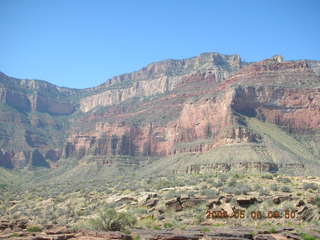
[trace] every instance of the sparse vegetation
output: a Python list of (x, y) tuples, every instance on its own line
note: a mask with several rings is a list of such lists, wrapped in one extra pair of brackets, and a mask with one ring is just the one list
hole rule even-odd
[(300, 236), (301, 236), (303, 240), (319, 240), (319, 239), (309, 234), (305, 233), (301, 233)]
[(281, 189), (282, 192), (287, 192), (287, 193), (291, 192), (291, 191), (290, 187), (286, 186), (282, 186)]
[[(111, 229), (117, 229), (126, 232), (133, 227), (156, 229), (185, 229), (192, 225), (199, 225), (206, 221), (205, 215), (208, 202), (215, 201), (221, 197), (231, 196), (227, 203), (238, 208), (237, 197), (242, 198), (246, 194), (249, 200), (251, 196), (270, 196), (269, 190), (273, 191), (272, 195), (277, 196), (278, 187), (282, 191), (296, 192), (304, 186), (302, 181), (292, 178), (288, 184), (279, 184), (275, 178), (271, 179), (258, 175), (252, 175), (245, 177), (241, 174), (232, 172), (223, 174), (209, 173), (188, 175), (162, 176), (157, 178), (140, 178), (136, 175), (119, 176), (113, 181), (102, 179), (93, 179), (85, 181), (80, 181), (75, 184), (67, 181), (63, 183), (48, 185), (39, 184), (23, 190), (14, 190), (10, 188), (6, 188), (0, 198), (0, 212), (14, 220), (24, 216), (32, 218), (34, 224), (61, 224), (71, 226), (75, 226), (97, 230), (109, 231)], [(276, 209), (282, 212), (295, 209), (295, 203), (287, 200), (276, 205), (271, 198), (262, 202), (256, 202), (246, 208), (247, 217), (244, 223), (249, 225), (253, 223), (249, 212), (256, 211), (266, 212), (270, 209)], [(303, 198), (310, 198), (318, 193), (314, 191), (303, 192)], [(178, 201), (184, 201), (182, 210), (174, 210), (179, 208)], [(174, 202), (171, 208), (165, 204), (170, 201)], [(222, 206), (226, 203), (226, 198), (221, 198)], [(217, 225), (222, 226), (226, 224), (223, 220)], [(16, 204), (14, 208), (10, 208), (12, 204)], [(318, 198), (316, 205), (320, 206)], [(228, 180), (224, 183), (220, 179)], [(262, 220), (261, 224), (266, 221)]]
[(41, 232), (42, 231), (42, 227), (40, 226), (35, 225), (33, 226), (29, 226), (27, 229), (28, 232)]
[(315, 200), (315, 203), (318, 208), (320, 208), (320, 196), (317, 196)]
[(320, 187), (315, 183), (304, 183), (303, 185), (303, 189), (306, 190), (313, 189), (311, 190), (316, 190)]
[(284, 184), (291, 183), (291, 180), (289, 178), (285, 177), (281, 177), (277, 179), (279, 180), (278, 181), (281, 183), (286, 183)]
[(274, 191), (278, 191), (279, 189), (278, 185), (276, 184), (272, 184), (270, 187), (271, 190)]
[(92, 229), (102, 231), (126, 231), (128, 230), (135, 225), (137, 221), (135, 217), (127, 213), (119, 213), (114, 210), (115, 209), (109, 208), (105, 208), (105, 209), (99, 212), (97, 217), (89, 220), (88, 224)]

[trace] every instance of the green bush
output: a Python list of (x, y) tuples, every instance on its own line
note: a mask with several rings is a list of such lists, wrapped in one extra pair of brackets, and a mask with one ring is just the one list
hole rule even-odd
[(179, 191), (171, 190), (163, 196), (165, 197), (163, 198), (168, 199), (176, 198), (180, 196), (181, 196), (181, 192)]
[(301, 233), (301, 236), (303, 240), (317, 240), (317, 238), (313, 236), (306, 233)]
[(228, 183), (227, 185), (230, 187), (235, 187), (237, 183), (238, 182), (234, 179), (231, 179)]
[(228, 180), (228, 176), (224, 174), (222, 174), (218, 176), (219, 180), (222, 182), (226, 182)]
[(259, 191), (259, 195), (262, 196), (266, 196), (270, 195), (269, 191), (267, 189), (263, 188), (262, 187)]
[(273, 175), (269, 173), (267, 173), (261, 176), (263, 179), (273, 179)]
[(27, 229), (28, 232), (41, 232), (42, 231), (42, 227), (40, 226), (29, 226)]
[(250, 186), (244, 184), (238, 183), (236, 186), (241, 193), (241, 194), (245, 194), (245, 195), (249, 192), (253, 190), (250, 188)]
[(204, 227), (200, 230), (203, 232), (210, 232), (210, 229), (208, 227)]
[(229, 194), (240, 195), (241, 193), (239, 189), (235, 187), (225, 187), (221, 190), (224, 192)]
[(287, 186), (283, 186), (281, 189), (282, 192), (291, 192), (291, 189)]
[(141, 240), (141, 239), (140, 235), (137, 235), (133, 237), (133, 240)]
[(9, 236), (12, 237), (19, 237), (21, 236), (17, 233), (13, 233)]
[(291, 180), (288, 178), (284, 177), (282, 178), (278, 178), (278, 181), (282, 183), (291, 183)]
[(223, 182), (221, 181), (217, 181), (219, 182), (215, 182), (211, 184), (216, 188), (222, 187), (223, 186)]
[(254, 191), (255, 191), (259, 192), (262, 188), (262, 186), (258, 184), (255, 184), (254, 189), (253, 187)]
[(315, 190), (319, 189), (318, 188), (318, 185), (314, 183), (304, 183), (303, 185), (303, 189), (306, 190), (310, 189)]
[(272, 184), (270, 187), (271, 190), (274, 191), (278, 191), (279, 189), (277, 184)]
[(204, 190), (203, 191), (202, 189), (201, 194), (209, 198), (214, 198), (218, 196), (218, 192), (214, 191), (215, 190), (206, 189)]
[(276, 233), (278, 231), (273, 227), (269, 229), (269, 233)]
[(168, 229), (169, 228), (173, 228), (174, 225), (171, 223), (164, 223), (163, 227), (164, 225), (164, 228)]
[(230, 194), (240, 195), (241, 194), (246, 194), (251, 191), (253, 190), (248, 185), (238, 182), (233, 186), (224, 187), (222, 190), (223, 191)]
[(99, 211), (98, 217), (89, 220), (89, 225), (93, 230), (102, 231), (127, 231), (127, 230), (135, 225), (137, 221), (135, 217), (133, 215), (126, 213), (120, 213), (116, 212), (113, 208), (107, 208), (100, 212)]
[(318, 196), (317, 198), (316, 196), (315, 203), (318, 208), (320, 208), (320, 196)]

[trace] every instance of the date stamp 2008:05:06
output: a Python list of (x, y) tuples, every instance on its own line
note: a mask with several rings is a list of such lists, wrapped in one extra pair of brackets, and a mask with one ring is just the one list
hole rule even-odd
[(264, 212), (258, 210), (252, 211), (248, 214), (247, 215), (246, 210), (235, 209), (232, 214), (228, 214), (228, 212), (223, 210), (213, 211), (215, 210), (207, 210), (206, 214), (206, 218), (211, 219), (219, 219), (226, 218), (243, 219), (249, 217), (255, 220), (258, 219), (273, 218), (277, 219), (281, 218), (292, 219), (296, 218), (296, 211), (291, 210), (279, 211), (278, 210), (272, 211), (268, 211)]

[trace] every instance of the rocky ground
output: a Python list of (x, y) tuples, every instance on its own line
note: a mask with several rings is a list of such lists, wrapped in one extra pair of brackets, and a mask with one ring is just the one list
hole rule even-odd
[[(3, 188), (0, 198), (0, 211), (2, 218), (0, 225), (0, 239), (147, 239), (285, 239), (301, 239), (310, 240), (309, 236), (319, 237), (320, 221), (320, 179), (316, 177), (298, 177), (269, 174), (212, 173), (209, 174), (186, 175), (156, 178), (134, 179), (120, 178), (114, 182), (94, 181), (72, 183), (67, 182), (63, 185), (36, 185), (25, 189)], [(119, 227), (102, 226), (99, 222), (109, 220), (119, 223)], [(111, 215), (101, 214), (106, 209), (112, 209)], [(114, 232), (109, 229), (117, 229), (123, 232)]]
[(194, 227), (193, 229), (185, 230), (175, 230), (171, 229), (163, 230), (154, 230), (132, 229), (131, 234), (126, 234), (119, 232), (101, 232), (86, 230), (75, 230), (64, 226), (56, 225), (32, 225), (25, 219), (20, 219), (12, 221), (1, 219), (0, 222), (0, 239), (22, 240), (63, 240), (72, 239), (82, 240), (119, 239), (125, 239), (127, 240), (142, 239), (184, 240), (188, 239), (193, 240), (204, 239), (221, 240), (280, 240), (291, 239), (295, 240), (306, 239), (320, 239), (320, 231), (312, 228), (307, 229), (307, 233), (302, 233), (293, 228), (282, 228), (270, 230), (269, 231), (265, 230), (256, 231), (251, 228), (237, 227), (233, 228), (227, 227), (223, 228), (211, 227), (205, 228)]

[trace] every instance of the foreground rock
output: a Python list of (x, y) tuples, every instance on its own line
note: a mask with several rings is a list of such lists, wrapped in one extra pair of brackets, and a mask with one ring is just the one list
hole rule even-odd
[(206, 229), (205, 231), (201, 231), (201, 229), (181, 230), (135, 230), (133, 235), (139, 236), (143, 239), (154, 240), (215, 240), (279, 240), (294, 239), (298, 240), (302, 239), (298, 233), (296, 233), (294, 229), (280, 229), (273, 232), (263, 231), (253, 234), (254, 229), (235, 227), (233, 228), (218, 228)]
[(8, 239), (13, 240), (66, 240), (70, 239), (77, 240), (88, 240), (92, 239), (96, 240), (103, 239), (120, 239), (129, 240), (133, 238), (126, 234), (119, 232), (100, 232), (85, 230), (74, 230), (70, 228), (64, 226), (54, 225), (36, 225), (32, 224), (26, 219), (20, 219), (13, 221), (9, 221), (4, 219), (0, 219), (0, 240)]
[[(282, 240), (291, 239), (298, 240), (302, 239), (295, 229), (291, 228), (281, 229), (271, 231), (260, 231), (253, 235), (254, 229), (239, 227), (220, 228), (214, 227), (203, 229), (195, 227), (185, 230), (170, 229), (166, 230), (134, 229), (130, 235), (119, 232), (101, 232), (85, 230), (73, 230), (65, 226), (49, 225), (38, 226), (38, 229), (37, 229), (25, 219), (21, 219), (13, 221), (9, 221), (4, 219), (0, 219), (0, 240), (8, 239), (13, 240), (66, 240), (70, 239), (75, 240), (88, 240), (117, 239), (130, 240), (134, 239), (157, 240), (221, 240)], [(319, 237), (315, 230), (310, 230), (307, 232), (315, 237)], [(32, 227), (33, 226), (33, 231), (31, 231)]]

